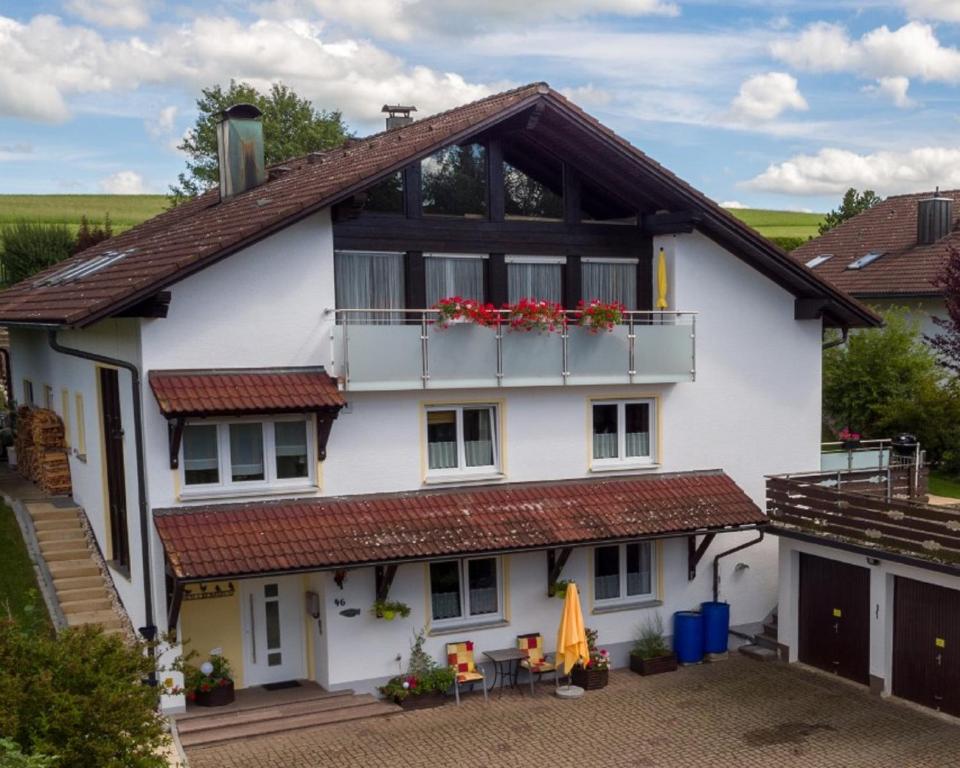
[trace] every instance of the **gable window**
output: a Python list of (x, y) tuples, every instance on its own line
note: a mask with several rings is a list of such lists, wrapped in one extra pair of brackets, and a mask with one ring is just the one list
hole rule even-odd
[(424, 254), (426, 288), (426, 307), (432, 307), (442, 299), (458, 296), (465, 299), (472, 299), (483, 302), (485, 294), (485, 262), (488, 256), (477, 254), (431, 254)]
[(372, 187), (366, 190), (366, 199), (363, 210), (381, 213), (394, 213), (399, 214), (403, 213), (403, 188), (402, 173), (398, 171), (389, 175)]
[(471, 406), (440, 406), (428, 408), (426, 413), (427, 433), (428, 475), (439, 476), (450, 474), (467, 474), (474, 473), (487, 474), (499, 471), (499, 451), (496, 420), (497, 410), (494, 405)]
[(309, 440), (309, 421), (302, 417), (267, 420), (198, 421), (185, 425), (182, 438), (182, 469), (184, 486), (190, 491), (204, 492), (253, 490), (303, 486), (313, 481), (313, 446)]
[(592, 450), (593, 466), (601, 468), (608, 465), (635, 464), (649, 464), (653, 462), (654, 430), (654, 400), (648, 399), (631, 401), (601, 401), (592, 403)]
[(484, 557), (432, 562), (429, 566), (431, 605), (431, 618), (434, 623), (481, 621), (502, 617), (501, 580), (500, 557)]
[(429, 215), (460, 216), (485, 216), (487, 209), (487, 186), (486, 153), (484, 147), (478, 143), (445, 148), (423, 160), (421, 166), (423, 212)]
[[(404, 254), (396, 252), (378, 252), (336, 251), (334, 255), (335, 287), (335, 301), (338, 309), (369, 309), (373, 310), (400, 309), (404, 308)], [(402, 319), (402, 313), (380, 312), (352, 312), (346, 320), (350, 323), (379, 324), (398, 322)], [(343, 322), (343, 316), (338, 321)]]
[[(563, 218), (562, 196), (556, 193), (543, 183), (508, 163), (504, 163), (505, 213), (509, 218), (528, 218), (558, 220)], [(558, 162), (544, 161), (555, 179), (561, 180), (563, 171)]]
[(598, 547), (594, 548), (594, 600), (598, 603), (639, 600), (652, 598), (654, 594), (654, 571), (653, 567), (654, 547), (650, 541), (639, 542)]
[(586, 302), (597, 300), (605, 302), (616, 302), (624, 305), (629, 311), (637, 308), (637, 283), (638, 259), (620, 258), (583, 258), (581, 267), (582, 271), (582, 299)]
[(522, 298), (538, 299), (563, 304), (563, 273), (566, 257), (540, 256), (513, 256), (509, 255), (504, 258), (507, 265), (508, 299), (509, 303), (516, 303)]

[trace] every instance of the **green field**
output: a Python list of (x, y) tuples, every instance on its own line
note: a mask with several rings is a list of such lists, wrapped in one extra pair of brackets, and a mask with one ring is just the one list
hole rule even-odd
[(67, 225), (73, 232), (78, 227), (82, 216), (86, 215), (91, 222), (102, 222), (106, 214), (110, 215), (115, 235), (165, 210), (168, 205), (165, 195), (0, 195), (0, 226), (19, 220)]
[(805, 239), (818, 236), (818, 227), (824, 218), (824, 214), (818, 213), (811, 213), (754, 209), (727, 209), (735, 216), (767, 237), (797, 237)]

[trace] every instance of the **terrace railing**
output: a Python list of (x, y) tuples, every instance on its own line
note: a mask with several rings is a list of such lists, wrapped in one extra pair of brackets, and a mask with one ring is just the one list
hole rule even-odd
[(443, 326), (438, 310), (396, 310), (340, 309), (327, 311), (336, 321), (331, 324), (332, 370), (346, 390), (384, 390), (652, 383), (694, 381), (696, 373), (695, 312), (623, 312), (623, 321), (610, 330), (593, 332), (576, 324), (575, 312), (565, 313), (566, 319), (555, 331), (524, 331), (511, 329), (506, 321), (507, 311), (498, 313), (505, 322), (489, 326), (459, 321)]

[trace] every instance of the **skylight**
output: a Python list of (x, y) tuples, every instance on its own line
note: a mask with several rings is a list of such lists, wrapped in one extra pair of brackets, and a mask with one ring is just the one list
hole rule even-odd
[(872, 251), (857, 259), (848, 265), (846, 269), (855, 270), (862, 269), (880, 258), (884, 254), (881, 252)]
[(73, 281), (91, 275), (116, 262), (133, 252), (135, 249), (131, 248), (121, 251), (109, 251), (81, 262), (71, 264), (35, 282), (34, 287), (40, 287), (58, 285)]
[(806, 262), (806, 266), (811, 269), (819, 266), (827, 261), (833, 257), (833, 254), (826, 253), (818, 255)]

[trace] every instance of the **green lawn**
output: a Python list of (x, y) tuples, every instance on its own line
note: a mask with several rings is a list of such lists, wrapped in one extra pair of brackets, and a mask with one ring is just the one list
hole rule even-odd
[(960, 499), (960, 479), (939, 475), (932, 472), (929, 477), (929, 492), (934, 495)]
[(38, 631), (49, 630), (51, 625), (46, 606), (39, 591), (32, 563), (28, 555), (19, 527), (12, 509), (0, 502), (0, 617), (5, 618), (11, 615), (25, 626), (34, 628)]
[(91, 222), (101, 222), (109, 212), (115, 233), (119, 233), (165, 210), (169, 206), (165, 195), (0, 195), (0, 226), (14, 221), (21, 220), (54, 224), (65, 224), (74, 232), (78, 227), (82, 216), (86, 215)]
[(825, 214), (754, 209), (728, 209), (732, 214), (758, 231), (766, 237), (800, 237), (804, 239), (818, 236), (818, 228)]

